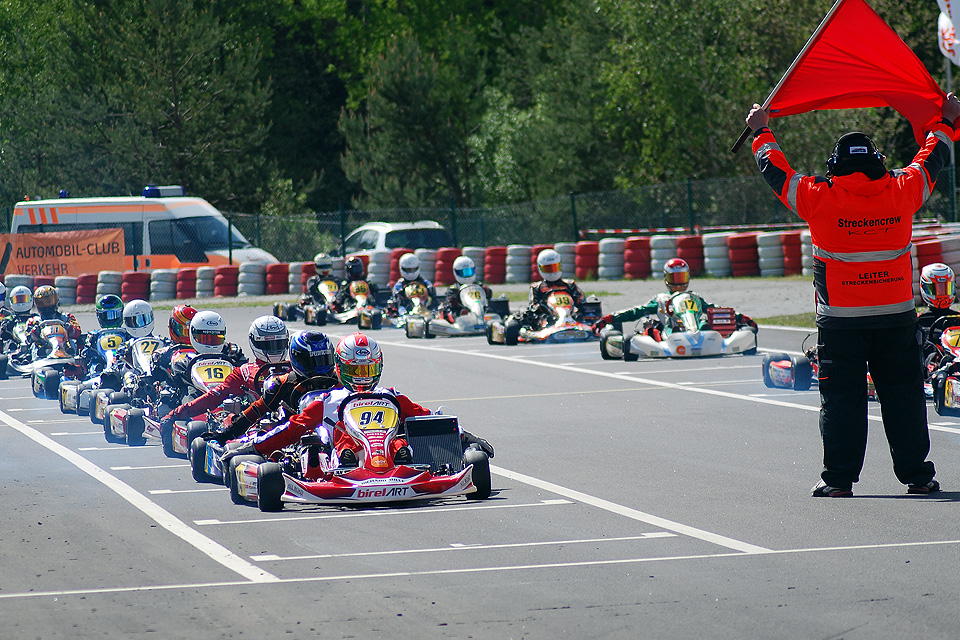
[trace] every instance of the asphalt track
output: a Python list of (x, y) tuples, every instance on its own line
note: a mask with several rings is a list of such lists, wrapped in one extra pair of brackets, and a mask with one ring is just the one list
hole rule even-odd
[[(276, 515), (232, 504), (224, 487), (195, 484), (185, 461), (164, 458), (157, 442), (135, 448), (105, 443), (101, 430), (86, 418), (60, 414), (54, 401), (34, 399), (25, 379), (0, 381), (0, 483), (7, 506), (0, 516), (0, 638), (412, 638), (957, 638), (960, 550), (956, 462), (960, 456), (960, 421), (930, 414), (932, 451), (945, 492), (930, 496), (909, 496), (894, 477), (875, 404), (866, 465), (854, 499), (812, 499), (808, 494), (820, 471), (817, 393), (766, 389), (760, 377), (760, 356), (624, 363), (600, 360), (597, 344), (492, 347), (482, 338), (408, 340), (395, 328), (375, 333), (385, 352), (384, 381), (431, 408), (448, 405), (466, 426), (495, 445), (493, 497), (478, 504), (457, 498), (440, 503), (366, 509), (290, 507)], [(760, 348), (798, 352), (805, 332), (763, 327)], [(221, 309), (230, 326), (229, 338), (246, 346), (246, 326), (266, 309)], [(331, 337), (345, 335), (346, 327), (327, 327)], [(80, 314), (81, 325), (92, 326), (92, 316)]]

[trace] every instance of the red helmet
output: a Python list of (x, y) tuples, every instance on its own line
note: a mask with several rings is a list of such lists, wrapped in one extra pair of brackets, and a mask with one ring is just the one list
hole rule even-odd
[(925, 266), (921, 269), (920, 282), (921, 296), (928, 307), (945, 309), (950, 307), (956, 299), (955, 290), (955, 273), (948, 265), (941, 263), (933, 263)]
[(664, 266), (664, 281), (669, 291), (673, 293), (686, 290), (689, 284), (690, 278), (690, 270), (689, 265), (682, 259), (678, 258), (674, 258), (667, 261)]
[(172, 310), (169, 322), (169, 333), (172, 341), (179, 344), (190, 345), (190, 325), (191, 321), (198, 311), (191, 306), (186, 304), (176, 305)]

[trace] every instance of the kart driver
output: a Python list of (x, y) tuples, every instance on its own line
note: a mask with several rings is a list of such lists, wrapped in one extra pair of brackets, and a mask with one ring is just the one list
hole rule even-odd
[(192, 348), (190, 342), (190, 322), (198, 311), (193, 307), (186, 304), (181, 304), (173, 307), (168, 323), (168, 328), (170, 339), (170, 344), (156, 351), (151, 358), (151, 369), (154, 378), (158, 383), (172, 384), (171, 358), (175, 353)]
[[(127, 334), (123, 327), (123, 313), (124, 305), (120, 297), (114, 294), (107, 294), (99, 297), (95, 305), (96, 316), (101, 329), (107, 329)], [(100, 335), (101, 331), (96, 331), (86, 335), (79, 351), (81, 364), (75, 375), (83, 375), (83, 371), (90, 371), (95, 367), (99, 372), (107, 363), (96, 347), (96, 343)]]
[(573, 300), (574, 312), (578, 319), (582, 319), (582, 306), (585, 301), (585, 296), (573, 280), (562, 278), (561, 254), (552, 249), (545, 249), (538, 254), (537, 265), (542, 280), (531, 285), (528, 305), (526, 309), (514, 315), (521, 325), (534, 330), (539, 330), (551, 322), (554, 316), (547, 303), (547, 299), (552, 293), (561, 292), (567, 293)]
[(319, 287), (324, 281), (331, 281), (335, 282), (333, 274), (333, 261), (331, 257), (325, 253), (318, 253), (314, 258), (314, 263), (316, 270), (316, 274), (308, 279), (305, 286), (305, 292), (301, 300), (301, 305), (313, 304), (320, 305), (326, 305), (328, 300)]
[[(344, 266), (346, 277), (340, 284), (335, 301), (331, 305), (334, 312), (339, 313), (356, 306), (357, 302), (350, 291), (350, 283), (365, 280), (366, 276), (366, 268), (362, 260), (356, 256), (350, 256), (345, 262)], [(374, 303), (377, 296), (378, 290), (376, 285), (367, 281), (366, 283), (369, 289), (369, 299), (370, 303)]]
[(291, 409), (293, 414), (298, 410), (301, 397), (312, 391), (331, 389), (339, 385), (334, 369), (333, 346), (325, 334), (318, 331), (303, 331), (295, 334), (290, 342), (290, 358), (291, 370), (278, 376), (269, 378), (265, 381), (261, 397), (241, 412), (227, 419), (222, 430), (203, 434), (204, 439), (216, 441), (222, 445), (241, 436), (268, 414), (276, 411), (283, 405)]
[(951, 305), (956, 301), (955, 282), (955, 273), (948, 265), (941, 263), (927, 264), (921, 271), (920, 278), (920, 288), (921, 296), (928, 309), (924, 312), (918, 315), (918, 322), (927, 343), (936, 350), (941, 335), (946, 326), (942, 323), (937, 323), (940, 318), (954, 316), (958, 318), (956, 324), (960, 325), (960, 311), (953, 309)]
[(426, 288), (429, 299), (427, 303), (429, 309), (434, 309), (438, 303), (434, 284), (421, 275), (421, 267), (419, 258), (414, 253), (405, 253), (400, 258), (398, 262), (400, 277), (393, 286), (391, 296), (387, 304), (387, 312), (392, 318), (401, 313), (405, 313), (412, 308), (413, 302), (406, 294), (405, 288), (411, 284), (418, 283)]
[(263, 365), (280, 363), (286, 360), (289, 342), (289, 332), (283, 321), (279, 318), (267, 315), (256, 318), (251, 324), (248, 335), (250, 348), (254, 356), (254, 362), (247, 362), (235, 368), (225, 377), (223, 382), (195, 399), (172, 410), (163, 417), (163, 422), (188, 419), (203, 415), (209, 410), (219, 406), (229, 397), (249, 394), (257, 398), (261, 398), (261, 390), (255, 386), (256, 374)]
[(38, 344), (41, 339), (40, 334), (40, 325), (43, 320), (61, 320), (66, 326), (68, 339), (75, 343), (80, 338), (82, 331), (79, 323), (73, 314), (60, 312), (59, 307), (59, 294), (54, 286), (48, 285), (42, 285), (33, 292), (33, 303), (39, 315), (31, 318), (27, 324), (27, 331), (33, 341)]
[(13, 330), (16, 325), (22, 322), (27, 322), (37, 315), (33, 313), (33, 295), (28, 287), (20, 285), (10, 289), (10, 294), (7, 298), (6, 303), (12, 313), (0, 320), (0, 339), (5, 344), (9, 341), (14, 340)]
[(457, 317), (463, 313), (464, 308), (460, 298), (460, 291), (462, 287), (477, 283), (483, 290), (488, 300), (492, 299), (492, 292), (490, 288), (481, 282), (476, 282), (476, 267), (474, 262), (469, 256), (459, 256), (453, 262), (453, 272), (456, 282), (450, 285), (443, 300), (438, 309), (438, 313), (446, 320), (451, 323), (455, 322)]

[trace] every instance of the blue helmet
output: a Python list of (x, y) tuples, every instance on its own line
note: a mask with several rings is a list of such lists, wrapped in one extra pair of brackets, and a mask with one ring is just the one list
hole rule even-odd
[(302, 331), (294, 335), (290, 342), (289, 354), (292, 369), (300, 378), (309, 378), (317, 376), (332, 376), (334, 372), (334, 346), (324, 333), (317, 331)]

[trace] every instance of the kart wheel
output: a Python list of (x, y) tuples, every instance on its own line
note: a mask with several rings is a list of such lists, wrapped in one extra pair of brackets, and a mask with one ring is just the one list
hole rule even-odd
[(790, 359), (793, 367), (794, 377), (794, 390), (801, 391), (806, 391), (810, 389), (812, 383), (813, 371), (811, 362), (804, 356), (798, 356)]
[(615, 358), (608, 353), (607, 348), (607, 343), (611, 333), (613, 333), (609, 331), (605, 332), (602, 332), (600, 336), (600, 352), (602, 360), (615, 360)]
[(122, 405), (107, 405), (104, 411), (102, 423), (105, 439), (109, 443), (119, 444), (124, 440), (114, 434), (111, 427), (110, 415), (110, 411)]
[(191, 441), (190, 446), (190, 451), (188, 456), (190, 463), (193, 479), (199, 483), (204, 483), (215, 482), (219, 479), (214, 478), (207, 474), (205, 470), (206, 448), (206, 441), (198, 437)]
[(109, 404), (124, 404), (129, 403), (130, 399), (129, 400), (128, 394), (122, 391), (116, 391), (109, 394), (108, 398), (109, 400)]
[(493, 329), (494, 327), (493, 322), (487, 322), (485, 328), (485, 333), (487, 341), (489, 345), (494, 345), (493, 334)]
[(263, 463), (265, 459), (256, 455), (239, 455), (230, 458), (227, 470), (225, 474), (225, 478), (229, 477), (229, 481), (228, 486), (230, 490), (231, 499), (234, 504), (242, 505), (248, 503), (246, 499), (239, 491), (239, 481), (237, 477), (237, 466), (241, 463), (245, 462), (256, 463)]
[(283, 510), (283, 503), (281, 498), (285, 490), (285, 483), (280, 465), (272, 462), (267, 462), (260, 465), (258, 469), (258, 507), (263, 512), (277, 512)]
[(409, 322), (405, 322), (404, 325), (404, 330), (406, 338), (410, 339), (414, 338), (412, 337), (410, 328), (411, 326)]
[(777, 388), (770, 375), (770, 365), (774, 362), (792, 359), (785, 353), (770, 353), (764, 355), (762, 362), (762, 368), (763, 380), (766, 387), (771, 388)]
[(197, 420), (188, 422), (186, 437), (188, 453), (187, 456), (189, 460), (193, 450), (192, 447), (193, 440), (199, 439), (202, 434), (207, 431), (207, 422)]
[(472, 475), (472, 481), (477, 490), (465, 496), (469, 499), (476, 500), (487, 499), (491, 493), (491, 476), (488, 455), (483, 451), (471, 446), (466, 449), (463, 456), (464, 466), (473, 464)]
[(126, 442), (128, 446), (143, 446), (146, 441), (143, 435), (145, 425), (143, 417), (144, 413), (142, 409), (136, 408), (132, 408), (128, 410), (126, 421)]
[(325, 326), (327, 323), (327, 313), (326, 309), (321, 309), (316, 312), (316, 324), (319, 326)]
[(272, 315), (281, 319), (286, 320), (285, 315), (285, 309), (282, 308), (281, 303), (275, 302), (272, 306)]
[(0, 357), (0, 379), (7, 379), (8, 375), (7, 372), (7, 368), (9, 357), (7, 354), (2, 354)]
[(639, 360), (639, 355), (631, 352), (630, 350), (632, 337), (628, 338), (629, 337), (625, 336), (623, 338), (622, 352), (623, 350), (623, 360), (627, 362), (634, 362)]
[[(938, 377), (933, 380), (933, 398), (935, 411), (938, 415), (950, 417), (960, 416), (960, 409), (947, 407), (945, 403), (945, 397), (946, 377)], [(953, 379), (953, 383), (957, 383), (957, 379)]]
[(504, 329), (504, 343), (507, 345), (516, 345), (518, 344), (521, 325), (518, 320), (512, 318), (507, 320)]
[(177, 458), (181, 456), (174, 450), (173, 443), (173, 422), (168, 420), (161, 423), (161, 443), (163, 452), (166, 457), (173, 458)]
[(57, 396), (58, 398), (58, 402), (61, 413), (64, 414), (68, 413), (68, 410), (64, 406), (62, 393), (58, 390)]
[(379, 311), (374, 311), (371, 318), (371, 330), (379, 330), (382, 326), (382, 313)]

